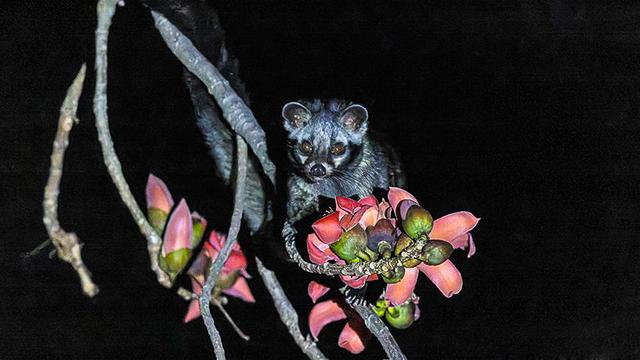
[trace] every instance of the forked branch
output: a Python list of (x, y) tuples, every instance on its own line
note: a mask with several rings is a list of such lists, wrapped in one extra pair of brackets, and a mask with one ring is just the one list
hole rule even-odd
[(49, 176), (44, 192), (43, 207), (44, 211), (43, 222), (60, 259), (71, 264), (78, 274), (84, 294), (90, 297), (94, 296), (100, 291), (92, 280), (90, 272), (81, 258), (81, 252), (82, 244), (75, 233), (68, 233), (61, 228), (58, 219), (58, 200), (60, 183), (63, 172), (64, 155), (69, 143), (69, 135), (72, 128), (79, 120), (76, 115), (79, 98), (81, 94), (87, 66), (83, 64), (71, 85), (68, 89), (65, 98), (61, 107), (57, 130), (52, 149)]

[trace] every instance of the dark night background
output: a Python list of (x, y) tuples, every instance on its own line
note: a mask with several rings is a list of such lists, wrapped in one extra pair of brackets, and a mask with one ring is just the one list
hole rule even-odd
[[(413, 194), (437, 217), (464, 208), (483, 218), (474, 233), (479, 252), (469, 260), (462, 251), (452, 257), (465, 279), (462, 293), (446, 300), (423, 276), (418, 288), (424, 317), (407, 331), (395, 331), (399, 343), (410, 359), (599, 359), (640, 358), (640, 204), (638, 147), (640, 143), (640, 5), (631, 2), (537, 1), (524, 0), (499, 3), (450, 1), (333, 2), (327, 1), (223, 1), (218, 4), (231, 47), (240, 59), (242, 76), (252, 95), (254, 112), (269, 135), (270, 150), (279, 162), (284, 146), (279, 110), (284, 102), (303, 97), (344, 97), (367, 105), (373, 127), (386, 132), (402, 154)], [(0, 27), (2, 130), (0, 172), (2, 235), (0, 298), (0, 358), (140, 358), (211, 359), (212, 349), (202, 322), (180, 323), (188, 304), (157, 284), (148, 264), (145, 242), (116, 193), (101, 158), (92, 112), (93, 74), (90, 70), (79, 109), (80, 125), (73, 130), (62, 183), (60, 222), (67, 231), (75, 231), (84, 243), (83, 256), (102, 292), (94, 300), (84, 297), (71, 266), (42, 254), (24, 260), (21, 255), (46, 239), (40, 202), (48, 171), (51, 145), (64, 92), (84, 60), (93, 69), (95, 9), (94, 1), (24, 2), (3, 5)], [(166, 49), (146, 9), (133, 1), (116, 12), (109, 43), (109, 113), (114, 141), (132, 190), (142, 204), (147, 173), (152, 172), (165, 180), (176, 198), (187, 197), (190, 206), (206, 216), (211, 228), (226, 229), (231, 211), (231, 192), (217, 180), (195, 123), (178, 61)], [(227, 308), (253, 340), (244, 344), (219, 315), (216, 320), (231, 359), (303, 358), (277, 316), (253, 266), (255, 306), (232, 300)], [(310, 308), (305, 283), (293, 281), (299, 277), (280, 274), (303, 319)], [(319, 346), (330, 358), (347, 358), (348, 353), (337, 347), (338, 324), (322, 333)], [(360, 358), (382, 358), (382, 350), (374, 340)]]

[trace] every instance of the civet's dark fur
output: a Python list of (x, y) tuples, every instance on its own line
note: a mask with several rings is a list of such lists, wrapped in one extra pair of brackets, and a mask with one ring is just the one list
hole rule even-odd
[[(403, 186), (404, 179), (397, 156), (391, 147), (383, 143), (372, 133), (368, 131), (368, 112), (362, 105), (354, 104), (345, 101), (332, 99), (324, 101), (318, 99), (310, 101), (300, 101), (286, 104), (283, 109), (284, 126), (288, 133), (289, 146), (288, 153), (293, 170), (287, 182), (288, 197), (287, 210), (288, 217), (298, 219), (318, 210), (318, 196), (331, 197), (340, 196), (354, 196), (363, 197), (372, 193), (374, 188), (387, 189), (390, 185)], [(326, 175), (319, 177), (311, 175), (311, 170), (314, 165), (320, 165), (325, 168)], [(330, 153), (331, 146), (338, 143), (344, 145), (344, 154), (337, 155)], [(306, 141), (313, 147), (312, 153), (305, 153), (300, 146)]]

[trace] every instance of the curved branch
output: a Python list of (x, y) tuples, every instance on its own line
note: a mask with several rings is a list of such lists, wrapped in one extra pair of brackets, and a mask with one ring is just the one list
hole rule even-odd
[(296, 343), (300, 348), (310, 359), (317, 360), (322, 360), (327, 359), (317, 347), (316, 343), (308, 336), (305, 339), (300, 330), (298, 324), (298, 315), (290, 302), (274, 273), (263, 266), (262, 262), (256, 257), (256, 261), (257, 267), (266, 287), (274, 301), (274, 305), (282, 321), (285, 325)]
[(271, 183), (275, 185), (275, 166), (268, 156), (265, 132), (260, 126), (249, 108), (221, 74), (194, 46), (190, 40), (175, 27), (172, 23), (159, 13), (152, 10), (151, 12), (156, 26), (167, 46), (186, 68), (203, 82), (222, 110), (223, 115), (233, 130), (247, 142), (256, 156)]
[(82, 244), (75, 233), (68, 233), (61, 228), (58, 219), (58, 196), (60, 191), (59, 187), (63, 171), (64, 154), (68, 146), (70, 132), (74, 124), (79, 121), (76, 115), (79, 98), (81, 94), (87, 66), (83, 64), (67, 92), (60, 110), (60, 117), (51, 155), (51, 163), (48, 180), (44, 190), (43, 209), (44, 209), (43, 222), (49, 236), (57, 251), (58, 257), (62, 260), (71, 264), (78, 274), (84, 294), (90, 297), (95, 296), (99, 290), (91, 278), (91, 274), (80, 255)]
[(215, 353), (217, 359), (225, 359), (225, 354), (219, 333), (215, 327), (214, 321), (211, 315), (209, 303), (210, 303), (212, 292), (219, 274), (224, 264), (230, 255), (233, 245), (236, 243), (241, 224), (245, 197), (245, 189), (247, 169), (247, 145), (241, 137), (237, 134), (236, 138), (237, 148), (237, 175), (235, 183), (234, 207), (231, 222), (226, 241), (215, 260), (211, 264), (208, 277), (202, 289), (202, 294), (199, 299), (200, 310), (214, 347)]
[(162, 271), (158, 264), (158, 256), (161, 246), (161, 239), (149, 223), (136, 201), (130, 190), (122, 171), (122, 167), (115, 151), (109, 128), (107, 109), (107, 55), (109, 30), (118, 0), (99, 0), (97, 7), (98, 24), (95, 33), (96, 50), (95, 65), (96, 77), (95, 86), (94, 103), (93, 107), (96, 120), (96, 126), (105, 164), (123, 202), (129, 210), (140, 230), (147, 240), (147, 247), (150, 258), (151, 268), (156, 274), (158, 282), (167, 288), (171, 287), (171, 282), (167, 274)]

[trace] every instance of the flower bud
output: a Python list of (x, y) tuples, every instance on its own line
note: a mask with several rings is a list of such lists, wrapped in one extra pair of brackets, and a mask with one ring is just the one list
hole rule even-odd
[(429, 240), (423, 249), (420, 259), (422, 261), (428, 265), (439, 265), (448, 259), (453, 251), (452, 245), (448, 242), (441, 240)]
[(192, 215), (192, 236), (191, 238), (192, 248), (195, 248), (201, 241), (206, 229), (207, 223), (206, 219), (205, 219), (200, 215), (196, 212), (192, 212), (191, 217)]
[(402, 226), (407, 235), (412, 239), (416, 240), (421, 236), (427, 236), (431, 231), (433, 224), (433, 219), (430, 213), (425, 209), (417, 205), (413, 205), (406, 211), (406, 217), (402, 221)]
[[(403, 232), (398, 239), (394, 251), (394, 256), (398, 256), (407, 248), (413, 244), (413, 240)], [(411, 268), (415, 267), (422, 262), (418, 259), (408, 259), (401, 264), (406, 268)]]
[(156, 208), (147, 208), (147, 217), (151, 225), (158, 235), (162, 235), (166, 224), (168, 219), (168, 213), (160, 209)]
[(350, 263), (361, 261), (357, 254), (365, 250), (367, 242), (367, 238), (364, 230), (358, 225), (357, 225), (352, 228), (341, 235), (338, 240), (330, 245), (331, 250), (340, 258)]
[(400, 329), (405, 329), (411, 326), (415, 319), (415, 310), (416, 306), (411, 300), (401, 305), (387, 308), (385, 315), (385, 317), (388, 323), (395, 328)]
[(389, 306), (389, 304), (387, 300), (383, 298), (379, 299), (378, 299), (372, 309), (376, 314), (377, 316), (381, 317), (385, 314), (386, 310)]
[(397, 283), (402, 280), (405, 274), (405, 270), (403, 266), (397, 266), (397, 267), (390, 271), (386, 273), (380, 274), (382, 279), (388, 284), (392, 284)]
[(164, 257), (164, 261), (167, 267), (166, 270), (171, 273), (179, 273), (184, 267), (188, 262), (191, 254), (191, 250), (187, 248), (183, 248), (174, 251), (168, 254)]
[(380, 219), (375, 225), (367, 228), (367, 244), (369, 248), (381, 254), (385, 258), (391, 257), (391, 253), (396, 243), (396, 230), (390, 220), (386, 219)]

